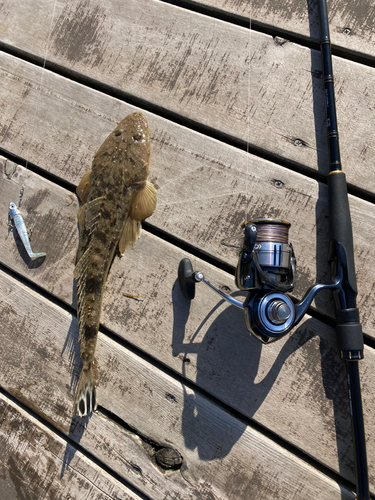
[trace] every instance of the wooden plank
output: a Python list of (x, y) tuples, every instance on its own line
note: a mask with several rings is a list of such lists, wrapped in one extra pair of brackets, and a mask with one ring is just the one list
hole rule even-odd
[[(140, 497), (107, 473), (75, 448), (59, 437), (41, 423), (19, 407), (6, 397), (0, 393), (0, 468), (0, 488), (2, 500), (33, 500), (62, 498), (67, 499), (74, 498), (100, 500), (120, 499), (127, 500), (140, 500)], [(69, 464), (66, 457), (70, 457)]]
[[(150, 222), (162, 229), (233, 265), (237, 262), (237, 253), (221, 244), (222, 240), (236, 233), (241, 222), (260, 216), (280, 217), (292, 223), (290, 237), (296, 252), (299, 276), (294, 296), (301, 298), (307, 288), (317, 281), (327, 283), (330, 279), (326, 259), (329, 242), (328, 228), (327, 193), (325, 185), (167, 121), (149, 113), (145, 113), (150, 123), (152, 138), (151, 178), (158, 187), (158, 206)], [(0, 116), (0, 123), (4, 124), (3, 146), (37, 164), (42, 168), (74, 184), (78, 183), (83, 174), (89, 167), (95, 151), (120, 120), (129, 113), (138, 109), (47, 72), (43, 76), (43, 87), (39, 86), (41, 75), (39, 69), (3, 54), (2, 63), (9, 75), (1, 89), (7, 107)], [(368, 304), (372, 297), (375, 271), (368, 258), (372, 253), (373, 242), (370, 236), (374, 225), (375, 209), (372, 204), (350, 197), (357, 263), (359, 298), (366, 333), (372, 335), (372, 323), (375, 312)], [(317, 308), (328, 315), (332, 313), (331, 305), (325, 298), (317, 297)]]
[[(115, 0), (106, 3), (105, 7), (88, 2), (84, 4), (78, 1), (56, 4), (51, 36), (48, 40), (51, 24), (45, 21), (45, 16), (32, 15), (32, 0), (28, 0), (10, 11), (5, 22), (13, 28), (7, 29), (0, 24), (1, 41), (41, 57), (47, 52), (48, 59), (72, 71), (85, 75), (139, 99), (153, 103), (224, 134), (288, 160), (324, 173), (328, 172), (328, 159), (325, 120), (325, 107), (321, 76), (321, 58), (319, 52), (210, 18), (156, 0), (128, 1), (128, 9), (119, 9)], [(375, 112), (371, 99), (375, 89), (375, 69), (334, 57), (334, 68), (336, 79), (338, 123), (341, 137), (343, 165), (350, 182), (371, 192), (375, 192), (375, 180), (367, 168), (374, 160), (373, 133), (368, 124), (375, 122)], [(13, 81), (14, 61), (8, 59), (10, 67), (2, 66), (2, 86), (9, 78)], [(11, 125), (8, 140), (15, 131), (14, 124), (4, 117), (2, 123), (4, 136)], [(43, 88), (40, 75), (35, 85)], [(85, 18), (85, 30), (80, 20)], [(31, 18), (33, 29), (29, 29)]]
[[(287, 38), (288, 32), (306, 38), (310, 38), (317, 42), (320, 40), (319, 21), (316, 1), (310, 1), (305, 4), (298, 1), (270, 0), (187, 0), (188, 5), (202, 5), (223, 12), (233, 14), (241, 18), (262, 25), (286, 32)], [(370, 0), (358, 0), (354, 2), (339, 2), (327, 1), (332, 43), (342, 49), (368, 56), (374, 58), (374, 34), (373, 27), (375, 19), (374, 1)]]
[[(202, 285), (197, 290), (197, 299), (190, 304), (183, 299), (176, 281), (178, 262), (186, 254), (157, 238), (144, 232), (134, 248), (126, 252), (124, 259), (115, 259), (108, 281), (103, 304), (102, 323), (117, 334), (227, 404), (260, 423), (349, 478), (352, 474), (350, 426), (345, 387), (345, 371), (338, 357), (334, 331), (318, 321), (307, 317), (294, 334), (265, 349), (246, 331), (242, 313), (235, 308), (227, 307)], [(46, 190), (47, 181), (20, 168), (14, 173), (15, 185), (8, 187), (18, 194), (20, 182), (25, 185), (24, 211), (33, 206), (33, 247), (47, 252), (46, 261), (35, 269), (19, 254), (14, 241), (9, 237), (1, 253), (4, 263), (69, 303), (72, 303), (72, 278), (77, 237), (76, 222), (71, 222), (78, 207), (63, 189), (51, 186)], [(228, 291), (233, 290), (233, 278), (192, 257), (194, 267), (200, 270), (219, 287)], [(371, 379), (373, 350), (369, 349), (365, 363), (365, 378)], [(372, 384), (366, 383), (363, 389), (366, 408), (371, 408)], [(49, 191), (44, 200), (28, 205), (28, 197), (36, 199), (33, 185), (37, 186), (36, 193)], [(124, 297), (123, 293), (142, 295), (143, 301), (137, 301)], [(109, 401), (104, 406), (117, 414), (119, 410)], [(99, 355), (100, 370), (108, 364), (103, 356)], [(370, 422), (368, 430), (370, 442), (375, 430)], [(54, 245), (59, 238), (68, 244)], [(339, 430), (337, 445), (334, 422)], [(309, 421), (309, 432), (306, 436), (306, 421)], [(36, 179), (28, 183), (27, 178)]]
[[(3, 299), (0, 304), (3, 327), (0, 332), (2, 349), (0, 378), (2, 386), (73, 439), (153, 499), (163, 499), (167, 497), (192, 499), (275, 498), (292, 497), (297, 500), (318, 498), (353, 499), (354, 495), (225, 411), (200, 394), (176, 380), (103, 335), (99, 335), (97, 352), (101, 371), (98, 396), (102, 407), (89, 421), (83, 422), (70, 416), (73, 399), (67, 381), (76, 374), (71, 370), (76, 356), (77, 328), (76, 319), (8, 276), (0, 272), (0, 287)], [(181, 469), (164, 472), (155, 466), (155, 444), (176, 448), (184, 458)], [(131, 433), (102, 414), (103, 405), (133, 429)], [(68, 448), (63, 459), (74, 468), (78, 454)], [(62, 451), (61, 444), (55, 453), (61, 461)], [(26, 437), (30, 427), (24, 430)]]

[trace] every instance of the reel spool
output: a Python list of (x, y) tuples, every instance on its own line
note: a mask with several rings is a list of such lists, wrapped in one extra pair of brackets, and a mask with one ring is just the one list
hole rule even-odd
[(195, 284), (202, 281), (227, 301), (244, 311), (246, 325), (249, 332), (263, 343), (267, 344), (284, 336), (301, 320), (318, 291), (326, 289), (342, 290), (343, 277), (341, 268), (338, 269), (338, 275), (332, 284), (316, 284), (308, 290), (300, 303), (295, 304), (286, 292), (291, 292), (295, 286), (296, 274), (296, 261), (292, 245), (289, 241), (289, 231), (291, 224), (283, 220), (268, 218), (257, 218), (243, 223), (243, 240), (236, 269), (235, 278), (236, 286), (241, 290), (249, 291), (245, 301), (241, 302), (226, 294), (205, 279), (203, 273), (194, 271), (190, 260), (186, 258), (181, 260), (178, 271), (178, 276), (180, 288), (185, 298), (191, 301), (195, 296)]
[(295, 285), (296, 261), (292, 245), (288, 242), (290, 223), (282, 220), (266, 218), (258, 218), (251, 221), (245, 222), (241, 225), (244, 229), (244, 237), (243, 246), (239, 256), (235, 279), (236, 285), (239, 289), (244, 290), (258, 289), (263, 287), (286, 292), (293, 290)]

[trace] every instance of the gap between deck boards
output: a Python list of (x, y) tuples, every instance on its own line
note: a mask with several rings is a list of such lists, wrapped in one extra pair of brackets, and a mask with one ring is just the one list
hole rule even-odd
[[(229, 145), (282, 167), (322, 183), (326, 184), (327, 180), (325, 175), (289, 158), (283, 157), (220, 131), (179, 114), (171, 110), (127, 93), (117, 88), (53, 62), (35, 55), (16, 47), (0, 42), (0, 51), (47, 70), (55, 74), (111, 97), (118, 99), (125, 103), (135, 106), (196, 132)], [(308, 48), (319, 51), (319, 44), (308, 38), (301, 35), (291, 33), (273, 26), (264, 25), (255, 21), (252, 25), (252, 30), (269, 35), (274, 38), (279, 36), (286, 37), (289, 41)], [(234, 15), (226, 13), (218, 17), (212, 13), (222, 11), (202, 5), (183, 1), (177, 2), (161, 0), (165, 3), (179, 6), (183, 9), (202, 14), (206, 16), (221, 19), (232, 24), (239, 24), (233, 21)], [(339, 47), (332, 47), (332, 54), (370, 67), (375, 67), (375, 58), (369, 62), (361, 59), (361, 55)], [(375, 204), (375, 193), (348, 183), (348, 193), (358, 198)], [(0, 153), (9, 159), (25, 166), (27, 160), (17, 157), (7, 150), (0, 148)], [(38, 165), (27, 164), (37, 173), (44, 175)], [(67, 184), (62, 184), (60, 179), (53, 176), (52, 180), (67, 188)], [(352, 54), (353, 58), (347, 55)]]
[[(169, 377), (173, 379), (189, 390), (193, 391), (196, 396), (202, 397), (208, 402), (258, 433), (271, 442), (280, 447), (337, 484), (341, 487), (350, 491), (355, 490), (355, 485), (345, 478), (324, 465), (303, 451), (260, 424), (227, 405), (221, 401), (165, 365), (118, 336), (107, 328), (101, 325), (100, 332), (117, 344)], [(66, 443), (102, 469), (113, 478), (144, 500), (150, 500), (150, 497), (145, 494), (104, 462), (92, 453), (83, 445), (73, 440), (52, 423), (16, 397), (0, 385), (0, 394), (7, 398), (15, 405), (55, 434)], [(23, 284), (27, 288), (35, 292), (59, 307), (65, 310), (74, 316), (76, 311), (59, 299), (51, 295), (38, 285), (31, 282), (23, 276), (1, 264), (0, 271)], [(133, 434), (143, 440), (150, 441), (145, 436), (118, 417), (105, 409), (101, 411), (99, 405), (97, 413), (102, 414), (105, 418), (124, 430)], [(157, 446), (157, 442), (152, 444)]]
[[(233, 276), (235, 275), (235, 267), (196, 246), (185, 241), (146, 221), (144, 221), (142, 225), (143, 230), (166, 242), (171, 244), (183, 251), (188, 253), (217, 268)], [(76, 187), (71, 183), (46, 171), (39, 167), (17, 156), (5, 151), (0, 148), (0, 154), (14, 162), (25, 167), (27, 162), (27, 168), (31, 171), (67, 190), (74, 194)], [(318, 311), (316, 307), (310, 306), (306, 313), (312, 317), (333, 328), (335, 327), (335, 323), (334, 319)], [(28, 279), (0, 263), (0, 269), (6, 269), (10, 274), (15, 273), (16, 278), (24, 281)], [(367, 346), (375, 349), (375, 338), (368, 337), (365, 333), (364, 341)], [(38, 292), (50, 300), (55, 300), (51, 294), (39, 287)], [(73, 310), (63, 302), (56, 298), (56, 300), (60, 307), (67, 307), (70, 312)], [(28, 286), (36, 286), (31, 281), (27, 281)], [(297, 303), (298, 299), (292, 296), (293, 301)]]

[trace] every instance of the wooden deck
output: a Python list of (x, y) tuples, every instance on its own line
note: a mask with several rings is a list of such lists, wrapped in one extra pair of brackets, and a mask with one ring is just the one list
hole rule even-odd
[[(239, 297), (233, 282), (237, 253), (220, 242), (238, 232), (240, 222), (262, 215), (291, 221), (290, 237), (297, 257), (298, 283), (292, 295), (298, 300), (315, 281), (329, 282), (326, 178), (328, 159), (320, 57), (318, 17), (314, 1), (284, 0), (44, 0), (4, 1), (0, 1), (0, 194), (0, 499), (5, 500), (63, 499), (242, 500), (255, 499), (354, 500), (354, 467), (345, 368), (338, 356), (330, 295), (318, 295), (313, 308), (291, 335), (265, 348), (247, 333), (242, 313), (222, 301), (201, 284), (191, 304), (182, 297), (177, 281), (178, 262), (185, 256), (215, 284)], [(133, 111), (141, 111), (149, 121), (152, 138), (151, 178), (158, 191), (158, 205), (136, 246), (114, 261), (106, 288), (98, 346), (98, 411), (89, 418), (72, 417), (73, 395), (80, 367), (73, 271), (78, 240), (76, 187), (100, 145), (120, 120)], [(375, 495), (375, 309), (374, 305), (375, 187), (375, 50), (374, 1), (340, 2), (328, 1), (343, 165), (349, 184), (360, 307), (366, 346), (361, 371), (371, 490)], [(10, 201), (17, 203), (22, 185), (25, 193), (20, 208), (32, 236), (32, 250), (48, 252), (43, 263), (31, 263), (16, 233), (7, 229), (7, 214)], [(182, 463), (166, 470), (159, 459), (162, 448), (174, 448), (183, 458)], [(128, 299), (123, 293), (141, 295), (143, 300)]]

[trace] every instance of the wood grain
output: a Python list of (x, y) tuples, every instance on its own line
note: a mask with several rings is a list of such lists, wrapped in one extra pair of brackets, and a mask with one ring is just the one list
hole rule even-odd
[[(287, 38), (288, 32), (303, 38), (309, 38), (318, 42), (320, 37), (317, 4), (315, 0), (304, 2), (287, 0), (193, 0), (187, 0), (188, 5), (202, 5), (226, 13), (234, 14), (244, 20), (266, 26), (272, 29), (285, 31)], [(374, 58), (374, 34), (373, 27), (375, 19), (374, 1), (370, 0), (358, 0), (354, 2), (341, 2), (332, 0), (327, 2), (328, 7), (331, 37), (332, 43), (342, 49)]]
[[(104, 335), (99, 335), (97, 352), (101, 371), (98, 396), (100, 400), (99, 412), (85, 421), (70, 416), (73, 399), (68, 382), (72, 374), (72, 351), (77, 338), (76, 319), (4, 273), (0, 273), (0, 288), (4, 299), (0, 305), (3, 322), (1, 331), (2, 361), (0, 375), (2, 386), (63, 432), (145, 493), (155, 499), (174, 498), (230, 499), (237, 498), (281, 499), (292, 495), (296, 499), (330, 498), (339, 500), (355, 498), (346, 489), (327, 478), (210, 401), (196, 390), (186, 386)], [(68, 445), (63, 459), (61, 440), (38, 428), (31, 433), (32, 419), (23, 416), (26, 425), (21, 432), (9, 439), (3, 456), (12, 455), (12, 447), (16, 440), (24, 442), (18, 452), (22, 462), (33, 450), (30, 441), (45, 454), (53, 453), (65, 473), (75, 466), (81, 455)], [(163, 471), (154, 464), (155, 445), (176, 448), (183, 457), (183, 464), (180, 470)], [(6, 406), (6, 425), (1, 427), (3, 435), (20, 416)], [(113, 413), (122, 421), (122, 426), (112, 420)], [(109, 417), (103, 414), (102, 407), (112, 412)]]
[[(124, 339), (246, 416), (255, 420), (345, 476), (352, 478), (351, 432), (345, 387), (345, 367), (338, 358), (334, 331), (322, 323), (307, 317), (292, 335), (265, 349), (246, 331), (242, 313), (235, 308), (225, 306), (216, 296), (201, 285), (197, 290), (197, 299), (190, 304), (182, 296), (176, 281), (178, 263), (186, 253), (156, 237), (144, 232), (134, 248), (127, 251), (122, 259), (115, 259), (107, 284), (103, 305), (102, 324)], [(32, 243), (36, 250), (42, 249), (48, 253), (45, 261), (33, 267), (25, 256), (22, 247), (10, 234), (1, 253), (4, 263), (66, 302), (74, 304), (72, 275), (78, 235), (74, 216), (78, 207), (71, 194), (34, 174), (19, 167), (7, 186), (16, 194), (21, 183), (25, 184), (24, 211), (33, 206), (32, 218), (28, 219), (34, 226)], [(231, 293), (233, 289), (233, 278), (192, 256), (194, 269), (199, 269), (220, 288)], [(373, 394), (372, 383), (363, 382), (365, 408), (370, 410)], [(364, 373), (365, 380), (371, 380), (373, 350), (367, 349)], [(117, 415), (119, 411), (108, 399), (104, 406)], [(123, 292), (142, 296), (142, 300), (138, 301), (124, 297)], [(42, 342), (44, 327), (36, 327), (38, 342)], [(108, 364), (105, 357), (98, 355), (100, 370)], [(367, 426), (369, 441), (375, 431), (370, 420)], [(105, 390), (98, 398), (106, 401)], [(306, 436), (306, 421), (309, 421), (309, 432)], [(28, 203), (39, 196), (39, 203)], [(130, 424), (138, 429), (142, 423)], [(369, 443), (369, 457), (373, 449)], [(40, 192), (46, 193), (43, 201)], [(123, 385), (117, 378), (115, 384)]]
[[(72, 499), (108, 500), (112, 499), (131, 500), (140, 500), (140, 497), (107, 473), (80, 452), (18, 406), (5, 396), (0, 393), (0, 488), (2, 500), (34, 500), (46, 499), (55, 500), (59, 498)], [(66, 460), (67, 454), (71, 459), (68, 464)]]
[[(52, 3), (47, 10), (49, 22), (38, 14), (32, 15), (31, 0), (8, 11), (5, 23), (12, 26), (12, 31), (0, 25), (0, 41), (44, 58), (47, 50), (48, 59), (71, 72), (80, 74), (109, 86), (114, 91), (121, 91), (124, 98), (128, 96), (151, 103), (159, 109), (163, 108), (232, 138), (269, 152), (283, 160), (295, 162), (308, 168), (327, 173), (328, 169), (324, 95), (321, 78), (321, 58), (319, 52), (276, 38), (229, 24), (154, 0), (128, 0), (126, 9), (120, 9), (117, 1), (113, 0), (104, 6), (89, 1), (57, 2), (52, 20)], [(341, 138), (343, 166), (350, 183), (370, 191), (375, 192), (375, 181), (367, 167), (374, 159), (374, 138), (372, 128), (367, 125), (375, 121), (375, 112), (371, 98), (374, 93), (375, 69), (334, 57), (338, 121)], [(3, 77), (8, 79), (14, 68), (12, 63), (10, 69), (3, 68)], [(31, 18), (33, 27), (29, 29)]]

